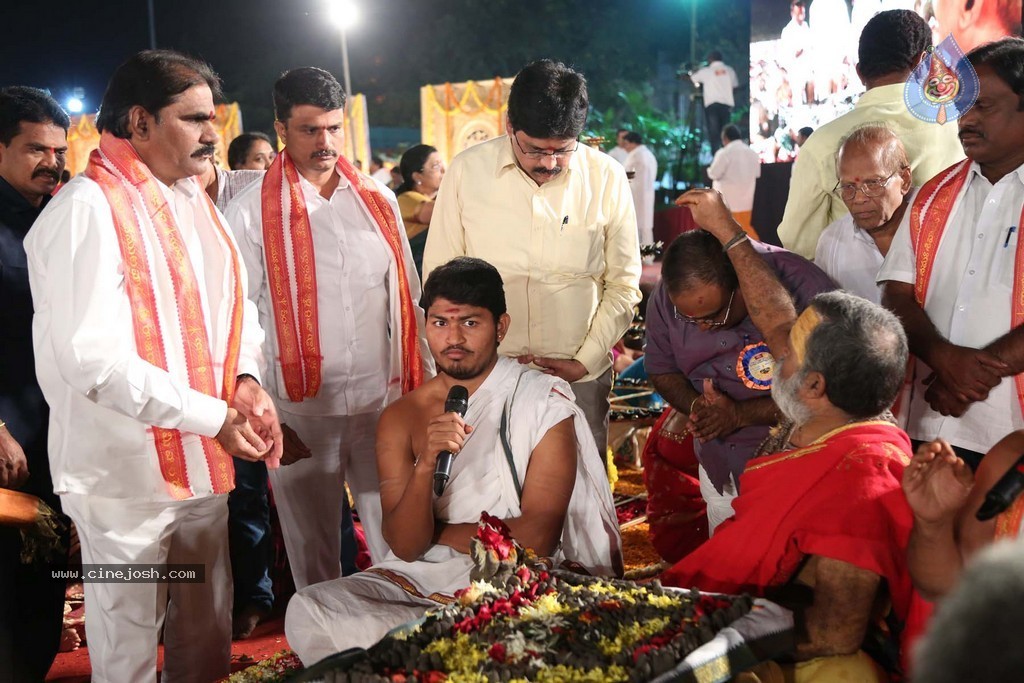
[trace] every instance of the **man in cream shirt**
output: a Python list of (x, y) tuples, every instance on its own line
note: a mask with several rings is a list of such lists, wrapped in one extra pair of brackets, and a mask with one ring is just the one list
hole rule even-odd
[(916, 118), (904, 103), (904, 86), (911, 73), (931, 45), (931, 32), (924, 20), (910, 10), (888, 10), (875, 15), (866, 25), (860, 37), (857, 71), (867, 90), (860, 98), (852, 111), (816, 129), (801, 148), (794, 166), (783, 220), (777, 232), (785, 247), (807, 258), (813, 258), (819, 237), (828, 225), (848, 212), (846, 207), (832, 192), (836, 185), (835, 155), (843, 138), (854, 129), (866, 123), (884, 121), (898, 136), (905, 146), (910, 163), (914, 185), (919, 186), (943, 169), (964, 157), (956, 136), (956, 127), (949, 124), (941, 125)]
[(424, 274), (460, 255), (474, 256), (492, 263), (502, 275), (510, 314), (521, 323), (504, 338), (500, 351), (569, 381), (601, 450), (606, 446), (611, 366), (610, 351), (633, 319), (633, 307), (640, 301), (639, 278), (641, 269), (636, 218), (625, 170), (614, 159), (577, 142), (587, 116), (588, 102), (585, 77), (562, 64), (543, 59), (525, 66), (517, 76), (509, 95), (506, 135), (466, 149), (453, 160), (441, 185), (424, 254)]

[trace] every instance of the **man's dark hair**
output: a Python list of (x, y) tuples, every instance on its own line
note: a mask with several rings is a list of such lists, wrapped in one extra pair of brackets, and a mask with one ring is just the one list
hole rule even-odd
[(633, 144), (643, 144), (643, 140), (642, 136), (638, 133), (634, 132), (629, 132), (624, 136), (624, 140), (625, 140)]
[(708, 53), (707, 59), (709, 63), (716, 61), (723, 61), (723, 56), (721, 52), (717, 50), (713, 50)]
[(209, 65), (202, 61), (172, 50), (146, 50), (136, 54), (118, 67), (109, 81), (96, 121), (96, 127), (101, 132), (109, 132), (119, 138), (130, 139), (129, 114), (132, 107), (140, 106), (159, 120), (159, 111), (175, 102), (181, 94), (193, 87), (205, 84), (210, 88), (215, 101), (222, 97), (221, 83), (219, 78)]
[(798, 133), (806, 138), (810, 136), (814, 131), (813, 127), (806, 126), (799, 129)]
[(620, 128), (616, 130), (616, 135), (630, 132), (630, 129)]
[(864, 27), (859, 39), (858, 56), (859, 60), (858, 67), (860, 75), (866, 80), (871, 80), (892, 74), (909, 74), (918, 64), (922, 54), (931, 47), (931, 31), (926, 22), (916, 12), (909, 10), (887, 10), (874, 15)]
[(1007, 37), (1002, 39), (979, 46), (966, 55), (966, 59), (976, 68), (982, 65), (988, 65), (1008, 85), (1018, 97), (1018, 111), (1024, 111), (1024, 39), (1013, 37)]
[(285, 72), (275, 83), (273, 89), (273, 97), (276, 120), (286, 123), (293, 107), (301, 105), (311, 105), (327, 111), (332, 111), (345, 108), (346, 93), (335, 77), (328, 71), (315, 67), (301, 67)]
[(669, 294), (674, 296), (693, 286), (705, 284), (717, 285), (729, 290), (738, 288), (738, 277), (727, 255), (723, 252), (721, 243), (711, 234), (702, 230), (693, 230), (684, 233), (675, 239), (665, 253), (662, 265), (662, 280)]
[(585, 77), (560, 62), (545, 59), (530, 63), (517, 74), (510, 90), (508, 101), (508, 117), (514, 131), (522, 131), (528, 136), (539, 139), (575, 139), (582, 133), (587, 117), (589, 103)]
[(371, 164), (374, 164), (382, 167), (384, 164), (382, 159), (378, 156), (374, 155), (375, 156), (371, 156)]
[(67, 131), (70, 125), (69, 117), (56, 101), (46, 91), (26, 86), (11, 86), (0, 89), (0, 144), (8, 145), (20, 132), (22, 122), (35, 123), (52, 123)]
[(269, 136), (262, 132), (256, 131), (242, 133), (233, 139), (230, 144), (227, 152), (229, 168), (235, 170), (244, 164), (255, 142), (259, 140), (267, 142), (273, 149), (274, 145)]
[(742, 135), (738, 126), (730, 123), (723, 127), (722, 132), (722, 136), (729, 141), (742, 140)]
[(495, 322), (506, 312), (506, 302), (502, 279), (497, 269), (486, 261), (477, 258), (461, 256), (457, 257), (434, 269), (427, 278), (421, 299), (421, 307), (426, 312), (438, 298), (443, 298), (453, 303), (485, 308), (491, 312)]
[(808, 336), (804, 361), (800, 373), (819, 372), (824, 376), (827, 396), (831, 404), (858, 419), (877, 416), (893, 404), (903, 384), (908, 354), (907, 339), (899, 319), (891, 312), (860, 297), (839, 290), (816, 295), (810, 305), (823, 319)]

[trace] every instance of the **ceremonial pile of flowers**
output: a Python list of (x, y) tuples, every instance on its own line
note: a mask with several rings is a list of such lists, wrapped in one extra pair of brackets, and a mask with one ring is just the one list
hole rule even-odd
[(645, 681), (671, 669), (689, 653), (712, 638), (716, 632), (750, 610), (750, 598), (709, 596), (696, 593), (664, 590), (658, 582), (640, 585), (625, 581), (601, 579), (549, 568), (514, 541), (503, 521), (483, 514), (471, 547), (476, 566), (471, 586), (457, 594), (455, 603), (432, 612), (416, 625), (390, 635), (368, 650), (368, 656), (331, 680), (413, 682), (463, 681), (477, 683), (505, 681), (580, 682)]

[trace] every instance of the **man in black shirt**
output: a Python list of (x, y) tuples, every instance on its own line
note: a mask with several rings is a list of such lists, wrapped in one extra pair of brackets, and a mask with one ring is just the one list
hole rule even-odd
[[(0, 488), (15, 489), (38, 496), (59, 512), (61, 504), (53, 491), (47, 452), (48, 408), (36, 379), (32, 337), (33, 309), (23, 240), (59, 182), (64, 169), (70, 120), (58, 103), (41, 90), (17, 86), (0, 89)], [(50, 577), (55, 565), (39, 561), (25, 565), (20, 559), (22, 541), (17, 529), (0, 526), (0, 681), (43, 681), (57, 652), (61, 636), (65, 583)]]

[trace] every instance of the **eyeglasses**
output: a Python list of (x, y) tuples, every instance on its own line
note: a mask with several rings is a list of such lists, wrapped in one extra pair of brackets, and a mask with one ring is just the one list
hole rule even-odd
[(701, 318), (696, 318), (679, 313), (678, 309), (673, 307), (674, 319), (696, 325), (705, 325), (711, 328), (717, 328), (725, 325), (729, 317), (736, 290), (735, 288), (731, 294), (723, 317), (719, 322), (717, 319), (722, 309), (709, 316)]
[(902, 167), (885, 178), (869, 180), (864, 182), (859, 185), (855, 184), (837, 184), (833, 191), (836, 194), (844, 201), (852, 201), (856, 196), (858, 190), (862, 192), (866, 197), (871, 198), (877, 197), (882, 195), (886, 187), (893, 177), (908, 167)]
[(566, 157), (578, 150), (579, 142), (577, 139), (572, 149), (549, 151), (526, 151), (518, 140), (517, 131), (513, 131), (513, 138), (523, 155), (530, 159), (538, 160), (550, 157), (557, 159)]

